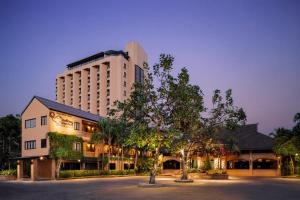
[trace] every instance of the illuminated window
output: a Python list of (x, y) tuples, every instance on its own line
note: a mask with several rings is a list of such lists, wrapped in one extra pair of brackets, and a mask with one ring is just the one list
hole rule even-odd
[(81, 143), (79, 142), (75, 142), (73, 145), (73, 150), (77, 151), (81, 151)]
[(91, 143), (87, 143), (86, 148), (87, 151), (94, 152), (95, 150), (95, 145)]

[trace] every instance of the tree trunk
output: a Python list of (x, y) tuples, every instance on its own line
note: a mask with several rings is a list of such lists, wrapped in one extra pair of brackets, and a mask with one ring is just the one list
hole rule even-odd
[(182, 156), (181, 162), (182, 166), (182, 173), (181, 180), (188, 180), (187, 165), (187, 155), (186, 157), (183, 151)]
[(136, 149), (135, 155), (134, 168), (137, 169), (138, 155), (138, 150)]
[(101, 165), (103, 171), (104, 169), (104, 152), (103, 150), (102, 156), (102, 160), (101, 164), (102, 166)]
[(120, 162), (119, 149), (119, 144), (117, 147), (117, 160), (118, 166), (118, 170), (121, 170), (120, 166)]
[(122, 164), (121, 169), (124, 170), (124, 157), (123, 146), (122, 144), (121, 151), (121, 158)]
[(221, 162), (220, 155), (218, 155), (218, 168), (220, 171), (221, 167)]
[(155, 154), (154, 159), (154, 163), (153, 167), (150, 172), (150, 175), (149, 184), (154, 184), (156, 183), (155, 179), (157, 170), (158, 164), (159, 150), (161, 149), (157, 148)]
[(56, 164), (56, 170), (55, 171), (56, 175), (56, 179), (60, 178), (59, 177), (60, 169), (62, 161), (61, 159), (57, 159)]
[(111, 147), (111, 137), (108, 141), (108, 160), (107, 167), (108, 165), (108, 170), (110, 170), (110, 157), (111, 153), (110, 155)]
[(295, 170), (294, 169), (294, 163), (291, 155), (290, 158), (290, 169), (291, 175), (294, 175)]

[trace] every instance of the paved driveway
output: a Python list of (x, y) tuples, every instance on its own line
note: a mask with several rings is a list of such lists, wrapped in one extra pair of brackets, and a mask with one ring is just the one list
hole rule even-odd
[(290, 200), (294, 199), (300, 200), (300, 179), (273, 178), (255, 179), (237, 178), (229, 180), (197, 180), (193, 183), (182, 184), (176, 183), (170, 178), (158, 178), (158, 182), (163, 186), (159, 188), (143, 188), (137, 187), (138, 183), (147, 181), (147, 177), (119, 177), (117, 178), (98, 178), (57, 181), (23, 182), (14, 181), (6, 182), (0, 182), (0, 199), (19, 199), (17, 200), (28, 199), (38, 200), (49, 199), (53, 200), (62, 199), (115, 199), (125, 200), (142, 199), (144, 200), (149, 199), (153, 200), (160, 199), (170, 199), (174, 200), (181, 199), (199, 199), (204, 200), (208, 199), (217, 200), (227, 199), (232, 200), (241, 199), (245, 200), (252, 199), (258, 200), (262, 199), (267, 200), (272, 200), (279, 199)]

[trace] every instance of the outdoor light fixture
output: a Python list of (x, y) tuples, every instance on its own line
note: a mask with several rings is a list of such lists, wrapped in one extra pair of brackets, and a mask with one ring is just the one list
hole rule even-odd
[(81, 162), (80, 158), (79, 160), (78, 158), (78, 162)]
[(295, 156), (298, 156), (298, 153), (296, 153)]
[(179, 150), (181, 151), (182, 155), (184, 155), (184, 150), (183, 149)]
[(44, 160), (44, 157), (42, 156), (41, 155), (40, 160)]

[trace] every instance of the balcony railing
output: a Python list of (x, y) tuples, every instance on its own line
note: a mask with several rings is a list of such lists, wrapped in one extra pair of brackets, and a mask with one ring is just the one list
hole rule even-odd
[(84, 151), (83, 154), (85, 157), (97, 157), (95, 153), (96, 152)]

